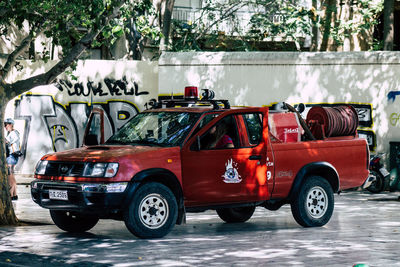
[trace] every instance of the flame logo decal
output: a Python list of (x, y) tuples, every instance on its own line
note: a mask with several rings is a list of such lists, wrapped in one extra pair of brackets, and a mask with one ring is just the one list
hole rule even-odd
[(223, 181), (226, 183), (239, 183), (242, 181), (241, 177), (238, 172), (237, 167), (237, 163), (234, 162), (233, 159), (229, 159), (227, 163), (225, 164), (226, 168), (225, 174), (221, 176), (225, 179)]

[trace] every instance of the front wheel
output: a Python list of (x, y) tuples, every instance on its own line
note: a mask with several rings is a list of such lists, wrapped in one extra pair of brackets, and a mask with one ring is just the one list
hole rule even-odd
[(77, 212), (66, 211), (56, 210), (50, 210), (50, 214), (53, 221), (59, 228), (65, 231), (74, 233), (78, 233), (85, 232), (89, 230), (95, 226), (99, 220), (99, 218), (85, 215)]
[(334, 199), (332, 187), (328, 181), (321, 177), (317, 176), (312, 176), (305, 181), (298, 192), (294, 196), (291, 203), (291, 208), (294, 219), (301, 225), (305, 227), (313, 227), (325, 225), (330, 219), (332, 215), (334, 207)]
[(124, 214), (125, 225), (131, 233), (140, 238), (159, 238), (164, 236), (169, 233), (177, 221), (178, 211), (178, 205), (175, 196), (168, 187), (160, 183), (150, 182), (152, 183), (147, 183), (141, 186), (135, 193), (132, 200)]
[(216, 210), (217, 213), (221, 219), (228, 223), (235, 223), (244, 222), (250, 219), (253, 214), (255, 210), (255, 206), (250, 206), (248, 207), (225, 208), (221, 208)]

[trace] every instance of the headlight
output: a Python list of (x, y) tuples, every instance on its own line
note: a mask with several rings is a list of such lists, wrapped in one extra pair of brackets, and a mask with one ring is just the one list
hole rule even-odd
[(46, 174), (45, 173), (48, 162), (49, 161), (44, 160), (46, 161), (39, 161), (36, 166), (35, 174), (42, 175)]
[(109, 178), (115, 176), (118, 170), (118, 163), (87, 163), (85, 169), (83, 173), (83, 176), (90, 177), (105, 177)]

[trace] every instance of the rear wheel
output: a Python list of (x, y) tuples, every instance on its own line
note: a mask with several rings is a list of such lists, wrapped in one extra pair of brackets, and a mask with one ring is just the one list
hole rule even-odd
[(291, 203), (291, 208), (294, 219), (302, 226), (307, 227), (323, 226), (329, 221), (332, 215), (334, 207), (334, 199), (332, 187), (327, 180), (319, 176), (312, 176), (305, 181), (298, 192), (295, 193)]
[(255, 210), (255, 206), (250, 206), (248, 207), (224, 208), (218, 209), (216, 211), (220, 218), (226, 222), (229, 223), (235, 223), (244, 222), (250, 219), (252, 216)]
[(53, 221), (59, 228), (65, 231), (70, 232), (76, 233), (85, 232), (89, 230), (95, 226), (100, 219), (97, 217), (93, 217), (81, 214), (76, 212), (66, 211), (54, 210), (50, 210), (50, 214)]
[(162, 184), (153, 182), (151, 183), (147, 183), (141, 186), (136, 192), (132, 200), (124, 214), (124, 218), (125, 224), (130, 232), (136, 236), (142, 238), (159, 238), (164, 236), (169, 233), (177, 221), (178, 209), (176, 198), (169, 188)]

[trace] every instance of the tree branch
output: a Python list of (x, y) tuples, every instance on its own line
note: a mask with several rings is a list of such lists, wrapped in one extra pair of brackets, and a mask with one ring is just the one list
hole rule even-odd
[(196, 41), (202, 38), (213, 26), (229, 17), (230, 16), (238, 10), (247, 4), (247, 1), (245, 1), (238, 4), (233, 4), (228, 8), (226, 10), (221, 16), (218, 20), (216, 20), (207, 27), (206, 29), (202, 30), (202, 33), (198, 36), (196, 37)]
[(159, 50), (162, 51), (167, 50), (169, 43), (169, 38), (172, 15), (175, 0), (166, 0), (162, 3), (161, 14), (162, 28), (161, 30), (163, 35), (160, 41), (160, 43)]
[(64, 72), (72, 63), (78, 59), (87, 48), (89, 48), (93, 41), (101, 32), (108, 23), (113, 19), (119, 15), (118, 11), (121, 7), (125, 1), (120, 1), (114, 9), (107, 15), (102, 20), (100, 25), (94, 29), (90, 30), (77, 44), (73, 46), (69, 53), (59, 62), (48, 71), (45, 73), (31, 77), (27, 79), (18, 81), (12, 84), (5, 85), (7, 96), (11, 98), (18, 95), (23, 93), (37, 86), (49, 84), (55, 80), (57, 76)]
[(42, 23), (35, 26), (33, 28), (27, 36), (21, 41), (20, 45), (16, 47), (14, 51), (7, 57), (7, 60), (3, 68), (0, 69), (0, 85), (2, 86), (6, 85), (5, 80), (10, 71), (12, 67), (16, 62), (17, 58), (28, 48), (31, 42), (35, 39), (37, 35), (41, 34), (44, 30), (44, 28), (41, 28), (44, 23), (43, 21)]
[(32, 31), (29, 35), (24, 38), (20, 44), (7, 58), (7, 60), (4, 66), (0, 71), (0, 84), (5, 84), (5, 81), (6, 77), (9, 73), (13, 64), (15, 63), (17, 58), (27, 49), (30, 43), (33, 39), (33, 35)]

